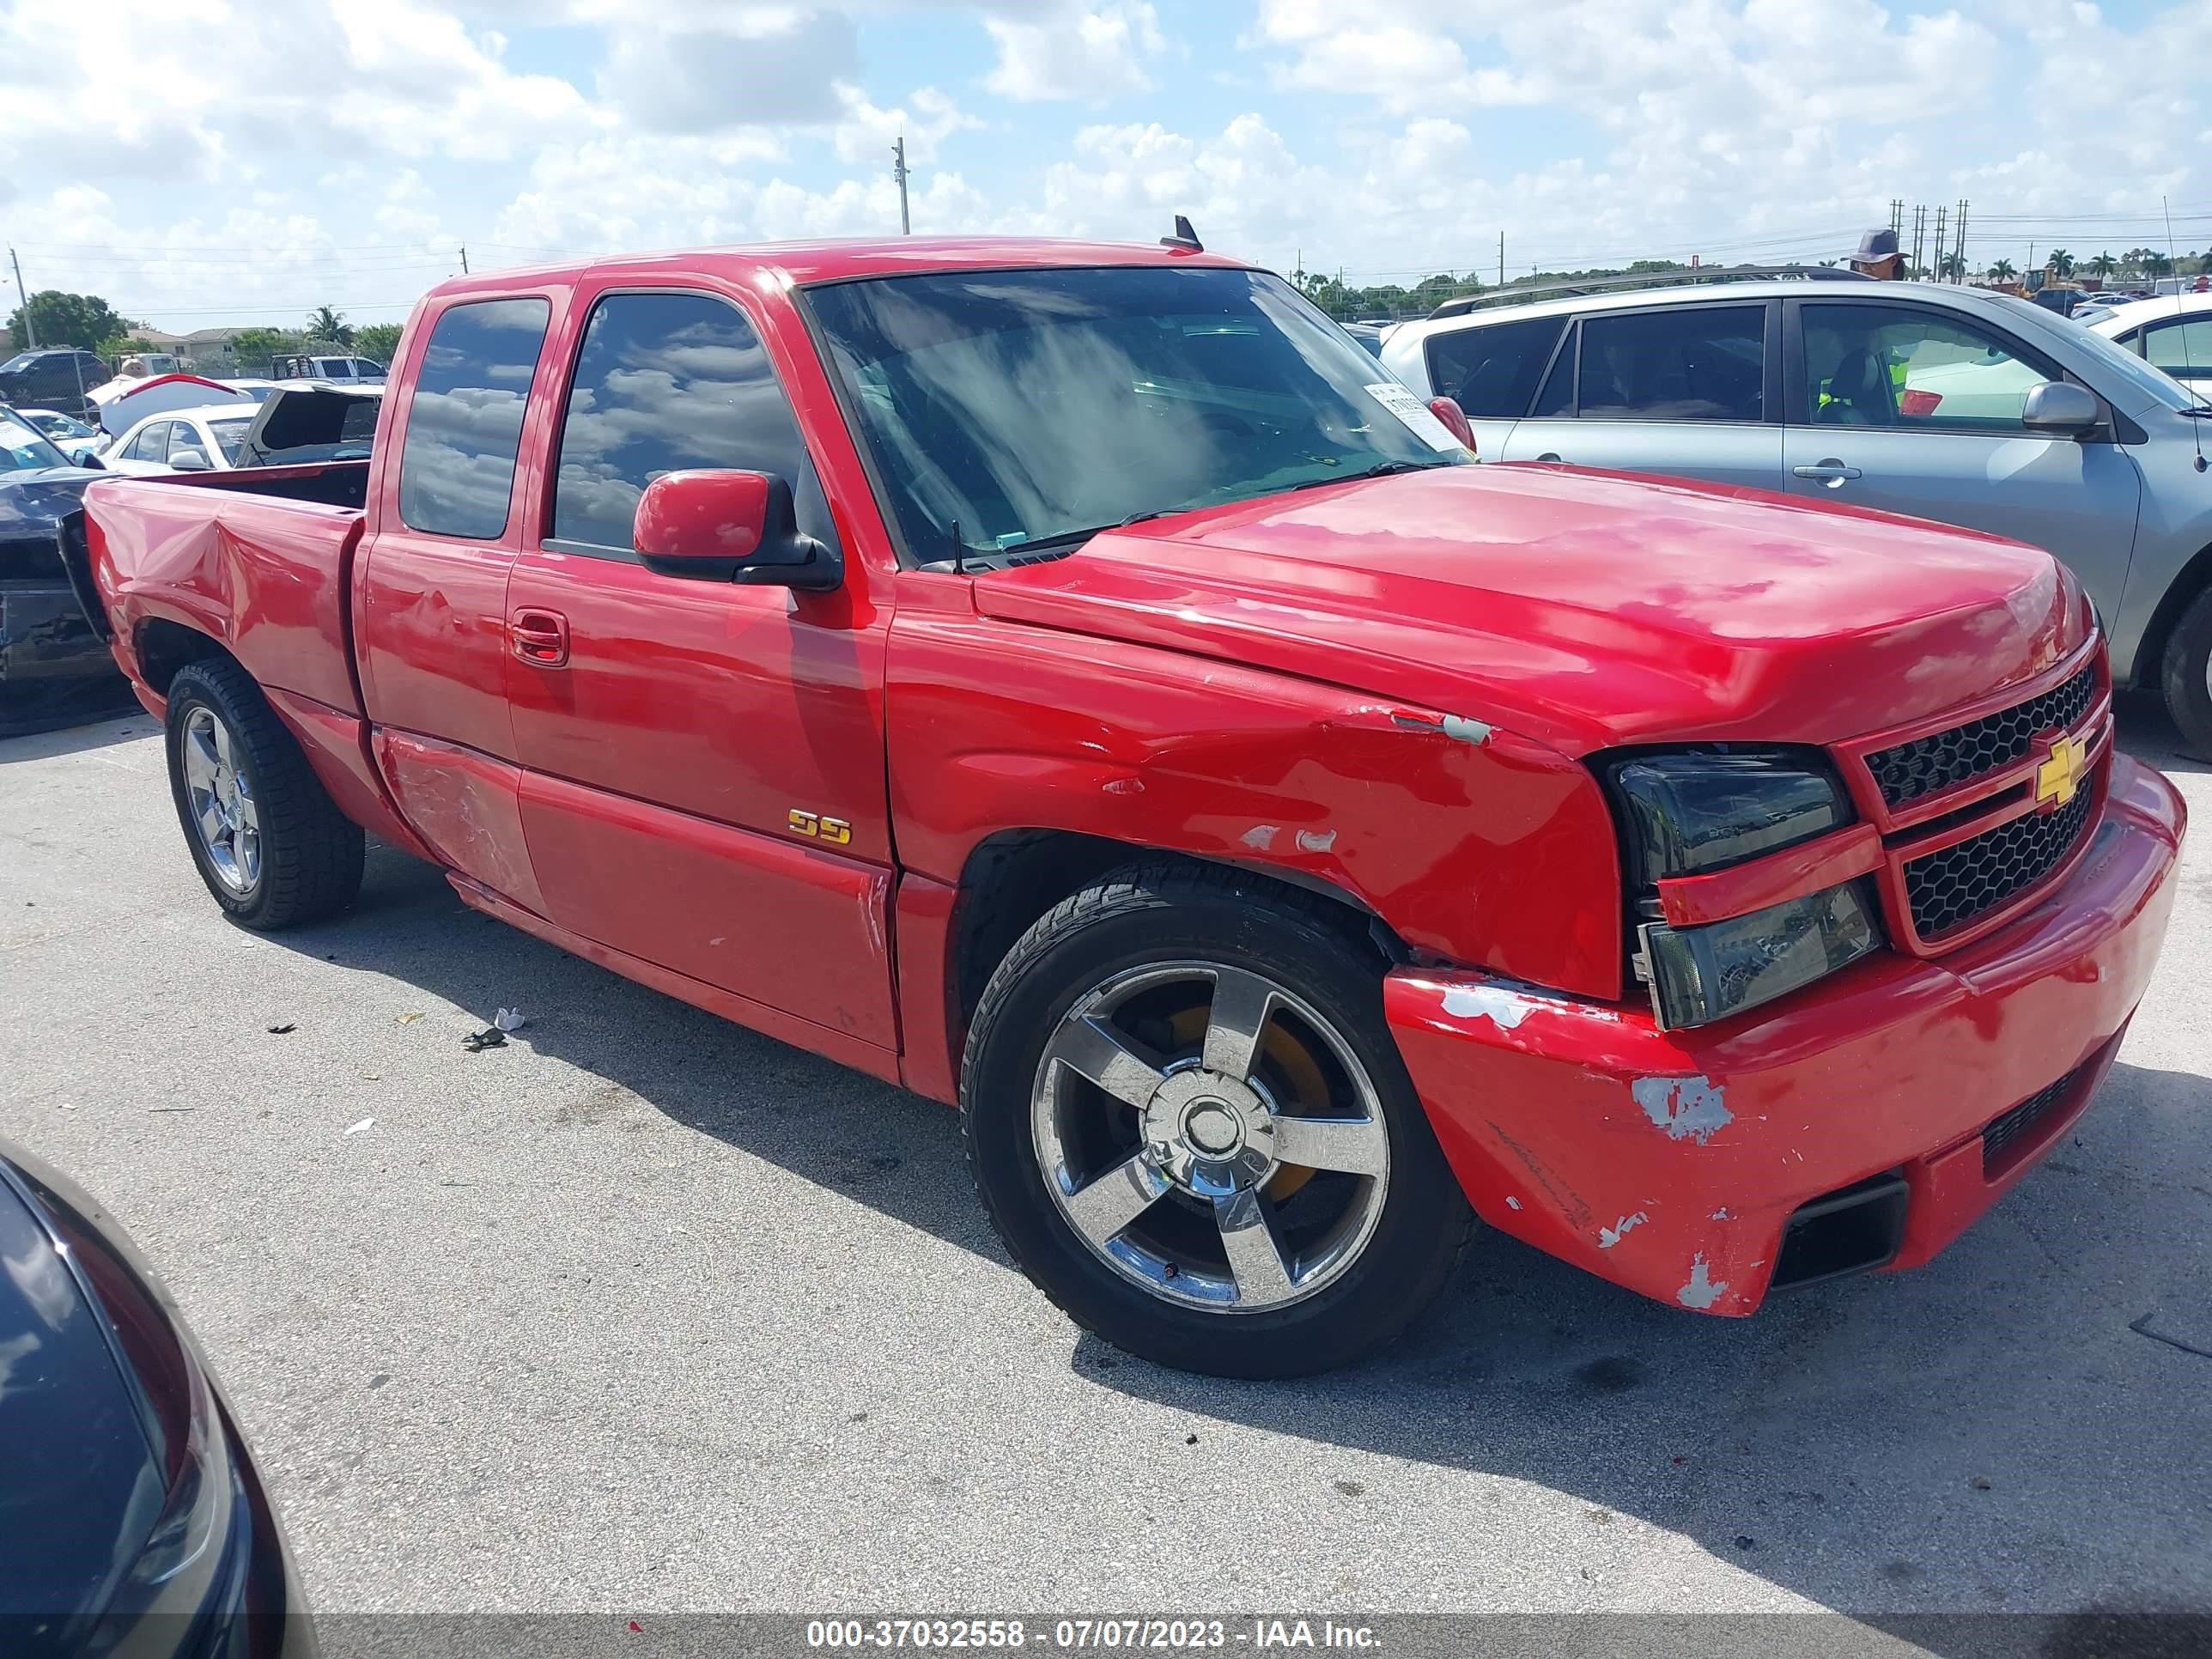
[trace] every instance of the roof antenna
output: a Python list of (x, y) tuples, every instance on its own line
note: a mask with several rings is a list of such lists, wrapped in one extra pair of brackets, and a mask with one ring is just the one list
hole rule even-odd
[[(2175, 297), (2177, 316), (2185, 315), (2186, 308), (2183, 300), (2177, 252), (2171, 221), (2170, 204), (2167, 198), (2162, 194), (2161, 204), (2169, 239), (2169, 264), (2172, 267), (2177, 287)], [(2192, 434), (2196, 441), (2195, 469), (2201, 474), (2207, 471), (2208, 463), (2202, 443), (2202, 416), (2192, 417)], [(2188, 328), (2185, 325), (2175, 331), (2183, 351), (2185, 371), (2190, 374), (2192, 391), (2194, 387), (2193, 365), (2189, 355)]]
[(951, 531), (952, 571), (957, 575), (964, 575), (964, 556), (965, 546), (960, 522), (957, 518), (951, 521)]
[(1205, 251), (1187, 215), (1176, 214), (1174, 219), (1174, 234), (1160, 239), (1160, 245), (1170, 249), (1200, 253)]

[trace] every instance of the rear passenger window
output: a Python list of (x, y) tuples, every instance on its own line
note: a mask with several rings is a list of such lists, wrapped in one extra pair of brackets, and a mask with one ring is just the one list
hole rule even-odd
[(504, 532), (528, 392), (550, 318), (550, 303), (541, 297), (471, 302), (453, 307), (440, 315), (424, 351), (408, 414), (399, 477), (399, 514), (409, 528), (428, 533), (489, 540)]
[(1674, 308), (1624, 315), (1597, 314), (1583, 319), (1578, 386), (1579, 414), (1583, 419), (1755, 422), (1764, 419), (1765, 306)]
[(1523, 415), (1567, 319), (1553, 317), (1463, 330), (1431, 336), (1426, 344), (1431, 381), (1437, 394), (1453, 398), (1469, 417), (1513, 419)]
[(635, 508), (647, 483), (665, 472), (691, 469), (737, 469), (769, 473), (799, 490), (806, 456), (797, 422), (758, 337), (744, 313), (725, 301), (696, 293), (610, 294), (594, 307), (578, 354), (559, 443), (551, 538), (586, 550), (631, 554)]

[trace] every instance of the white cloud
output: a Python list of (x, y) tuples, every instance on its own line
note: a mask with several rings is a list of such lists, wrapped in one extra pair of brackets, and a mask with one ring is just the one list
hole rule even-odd
[(854, 166), (878, 167), (889, 158), (894, 141), (903, 134), (909, 166), (921, 166), (935, 161), (939, 147), (957, 132), (981, 128), (984, 123), (961, 108), (951, 97), (930, 86), (916, 89), (904, 105), (888, 109), (877, 108), (857, 87), (840, 88), (845, 114), (832, 133), (833, 147), (839, 160)]
[(650, 131), (681, 133), (714, 132), (740, 126), (823, 126), (836, 121), (842, 104), (836, 88), (856, 76), (859, 62), (857, 35), (852, 19), (838, 12), (812, 13), (786, 8), (740, 8), (715, 27), (662, 27), (638, 19), (611, 30), (611, 54), (599, 78), (600, 91), (632, 125)]
[(984, 82), (992, 92), (1018, 101), (1073, 100), (1097, 102), (1112, 96), (1143, 91), (1152, 84), (1145, 64), (1166, 49), (1155, 7), (1149, 0), (1111, 0), (1103, 4), (1081, 3), (1079, 0), (1039, 0), (1036, 15), (1021, 18), (985, 16), (984, 23), (998, 49), (998, 63)]

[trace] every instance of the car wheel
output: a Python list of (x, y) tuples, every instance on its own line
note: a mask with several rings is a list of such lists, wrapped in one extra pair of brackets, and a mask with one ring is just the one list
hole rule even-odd
[(2212, 759), (2212, 586), (2193, 599), (2176, 623), (2166, 647), (2162, 666), (2163, 691), (2169, 713), (2182, 732), (2186, 748), (2199, 758)]
[(204, 660), (180, 670), (169, 689), (166, 741), (173, 798), (188, 845), (205, 885), (228, 915), (246, 927), (269, 932), (325, 918), (347, 907), (359, 893), (365, 857), (364, 833), (340, 813), (252, 678), (234, 662)]
[(1347, 1364), (1396, 1336), (1444, 1285), (1469, 1236), (1473, 1217), (1440, 1152), (1382, 1015), (1382, 959), (1328, 901), (1282, 891), (1231, 871), (1151, 864), (1120, 871), (1066, 899), (1030, 927), (995, 971), (978, 1005), (966, 1051), (962, 1093), (967, 1153), (985, 1208), (1008, 1252), (1058, 1307), (1118, 1348), (1177, 1369), (1247, 1378), (1299, 1376)]

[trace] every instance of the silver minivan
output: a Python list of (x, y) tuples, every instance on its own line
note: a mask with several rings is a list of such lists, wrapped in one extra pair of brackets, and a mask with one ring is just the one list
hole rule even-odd
[(1462, 405), (1486, 459), (1553, 462), (1696, 477), (1903, 513), (2015, 538), (2048, 548), (2079, 575), (2106, 627), (2114, 682), (2160, 691), (2196, 752), (2212, 757), (2212, 410), (2172, 377), (2088, 330), (2009, 295), (1945, 285), (1820, 279), (1714, 284), (1590, 295), (1432, 318), (1391, 330), (1381, 361), (1423, 397), (1450, 396)]

